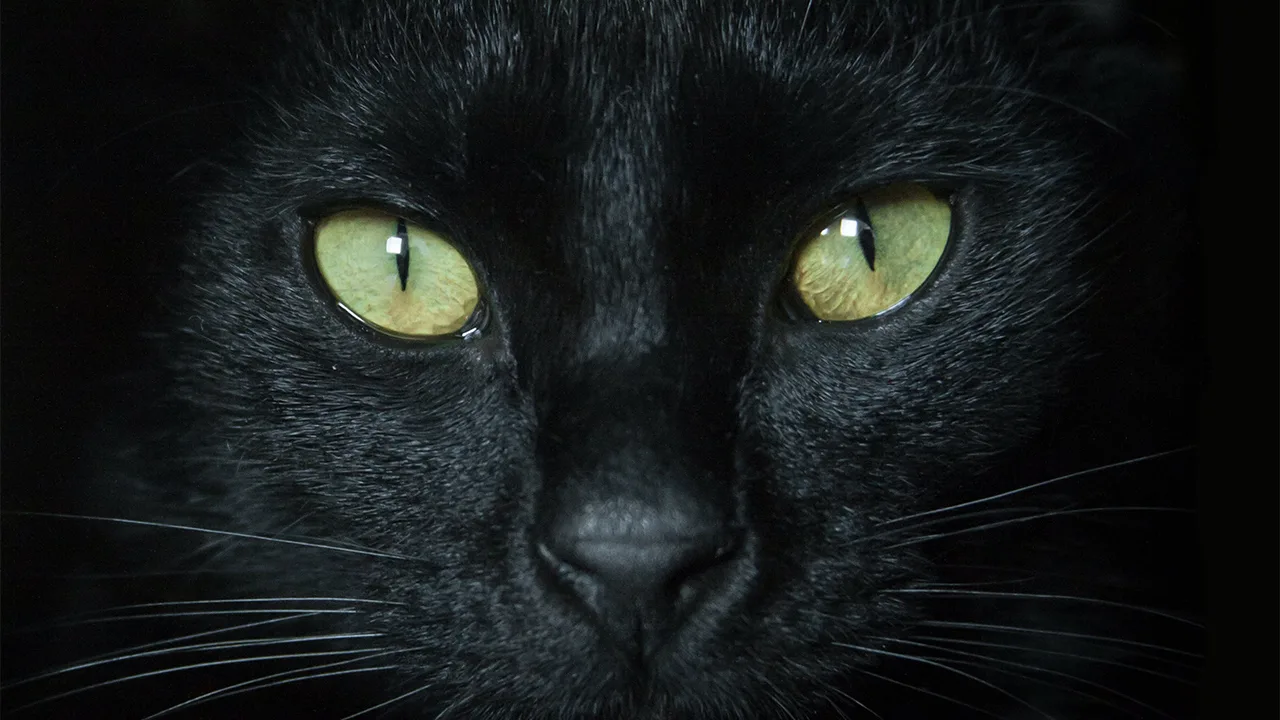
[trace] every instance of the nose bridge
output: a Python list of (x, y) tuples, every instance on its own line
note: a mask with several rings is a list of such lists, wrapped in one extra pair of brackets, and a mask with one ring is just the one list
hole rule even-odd
[(635, 359), (595, 359), (588, 371), (562, 380), (555, 389), (556, 398), (543, 414), (541, 439), (544, 480), (544, 507), (575, 508), (574, 512), (612, 512), (622, 508), (647, 508), (653, 512), (679, 515), (693, 522), (715, 522), (725, 506), (728, 478), (723, 476), (723, 458), (728, 451), (715, 400), (705, 392), (692, 391), (681, 375), (681, 363), (673, 348), (658, 348)]
[(667, 124), (650, 88), (641, 85), (598, 112), (598, 121), (587, 144), (572, 161), (568, 184), (574, 207), (564, 214), (568, 275), (582, 283), (584, 304), (574, 335), (575, 358), (584, 362), (600, 356), (642, 354), (665, 343), (668, 334), (667, 289), (661, 270), (663, 248), (672, 210), (667, 201), (672, 177), (671, 159), (665, 155), (662, 135)]
[(675, 462), (680, 450), (673, 445), (686, 403), (677, 364), (669, 358), (671, 347), (639, 350), (631, 357), (616, 354), (598, 355), (575, 369), (564, 369), (551, 387), (542, 420), (546, 442), (544, 457), (553, 459), (554, 472), (575, 475), (589, 473), (617, 481), (643, 464), (652, 469)]

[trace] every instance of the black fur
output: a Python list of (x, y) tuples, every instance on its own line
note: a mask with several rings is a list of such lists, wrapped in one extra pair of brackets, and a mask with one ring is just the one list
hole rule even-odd
[[(1184, 332), (1187, 180), (1175, 70), (1079, 5), (953, 3), (512, 2), (318, 3), (286, 31), (279, 61), (186, 238), (149, 364), (100, 441), (111, 449), (77, 513), (206, 529), (188, 530), (84, 520), (116, 543), (102, 557), (127, 560), (131, 580), (79, 596), (85, 613), (136, 602), (233, 601), (163, 608), (272, 611), (72, 627), (74, 658), (206, 631), (185, 643), (337, 635), (343, 639), (161, 653), (30, 682), (6, 691), (18, 705), (125, 676), (205, 662), (304, 652), (348, 653), (221, 665), (116, 683), (28, 708), (28, 716), (63, 713), (81, 699), (120, 716), (143, 717), (204, 693), (292, 670), (297, 681), (180, 708), (192, 716), (341, 716), (367, 708), (403, 717), (1193, 718), (1198, 638), (1186, 385), (1198, 345)], [(323, 295), (306, 261), (311, 224), (328, 211), (354, 205), (385, 207), (452, 236), (480, 273), (489, 315), (481, 337), (416, 346), (386, 341), (346, 321)], [(820, 215), (864, 189), (900, 181), (923, 182), (953, 193), (953, 247), (925, 293), (884, 318), (851, 326), (790, 320), (776, 302), (798, 236)], [(620, 619), (588, 607), (535, 549), (561, 505), (619, 489), (694, 497), (736, 540), (732, 553), (688, 585), (693, 599), (643, 612), (641, 639), (613, 640)], [(1006, 498), (915, 516), (1021, 488)], [(265, 617), (277, 623), (218, 633)]]

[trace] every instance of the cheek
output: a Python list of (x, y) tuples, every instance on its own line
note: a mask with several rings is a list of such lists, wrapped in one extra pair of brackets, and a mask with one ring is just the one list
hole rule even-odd
[(1020, 356), (1017, 349), (955, 329), (904, 325), (905, 329), (853, 333), (798, 332), (773, 340), (747, 384), (741, 405), (744, 421), (762, 441), (759, 449), (781, 494), (812, 504), (816, 513), (833, 503), (844, 503), (870, 515), (888, 515), (918, 504), (975, 472), (987, 458), (1026, 439), (1036, 429), (1044, 399), (1056, 387), (1052, 364)]
[(301, 492), (321, 514), (350, 519), (352, 532), (372, 538), (394, 537), (397, 546), (418, 537), (452, 533), (458, 525), (495, 512), (494, 503), (507, 492), (512, 470), (531, 464), (531, 451), (523, 412), (497, 378), (492, 361), (479, 349), (459, 345), (430, 349), (417, 353), (389, 353), (371, 345), (360, 348), (366, 359), (335, 351), (329, 358), (298, 358), (275, 366), (294, 368), (287, 374), (260, 368), (252, 417), (223, 419), (221, 431), (231, 445), (269, 471), (261, 489), (282, 501)]

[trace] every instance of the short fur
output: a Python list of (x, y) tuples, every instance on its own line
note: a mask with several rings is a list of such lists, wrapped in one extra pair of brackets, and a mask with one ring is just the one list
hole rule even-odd
[[(239, 601), (196, 609), (267, 610), (276, 623), (229, 632), (259, 615), (155, 619), (141, 636), (105, 631), (108, 650), (184, 635), (183, 643), (344, 636), (169, 654), (98, 667), (66, 688), (211, 660), (329, 651), (339, 654), (239, 663), (118, 683), (30, 709), (58, 713), (82, 697), (136, 718), (236, 683), (271, 677), (296, 681), (187, 706), (176, 715), (237, 717), (275, 707), (282, 716), (340, 717), (369, 707), (396, 717), (653, 718), (814, 717), (1192, 717), (1198, 635), (1187, 493), (1186, 369), (1195, 339), (1175, 334), (1187, 241), (1176, 76), (1076, 5), (874, 2), (739, 3), (726, 0), (525, 3), (488, 2), (315, 3), (285, 32), (280, 62), (188, 237), (143, 387), (154, 390), (115, 431), (88, 514), (209, 529), (205, 532), (100, 523), (142, 570), (175, 573), (90, 597), (91, 610), (132, 602)], [(639, 662), (541, 565), (536, 548), (548, 512), (572, 493), (601, 486), (667, 487), (702, 498), (742, 534), (739, 548), (701, 583), (690, 608), (645, 627), (658, 649)], [(384, 341), (337, 314), (306, 264), (311, 224), (330, 209), (383, 206), (450, 235), (478, 269), (490, 316), (479, 339), (412, 346)], [(776, 300), (795, 243), (821, 214), (863, 189), (902, 180), (951, 191), (956, 215), (952, 249), (926, 291), (893, 314), (854, 326), (789, 320)]]

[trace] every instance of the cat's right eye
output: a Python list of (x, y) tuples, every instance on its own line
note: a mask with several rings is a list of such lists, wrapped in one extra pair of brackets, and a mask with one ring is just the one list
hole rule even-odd
[(950, 202), (922, 185), (903, 183), (866, 191), (847, 204), (798, 247), (791, 269), (785, 300), (802, 316), (822, 321), (851, 322), (881, 315), (901, 306), (927, 282), (939, 265), (950, 240), (952, 222)]
[(325, 217), (315, 226), (313, 251), (316, 269), (340, 307), (363, 323), (383, 333), (403, 339), (435, 339), (463, 333), (472, 321), (480, 302), (480, 287), (470, 263), (447, 239), (392, 214), (372, 209), (358, 209), (339, 212)]

